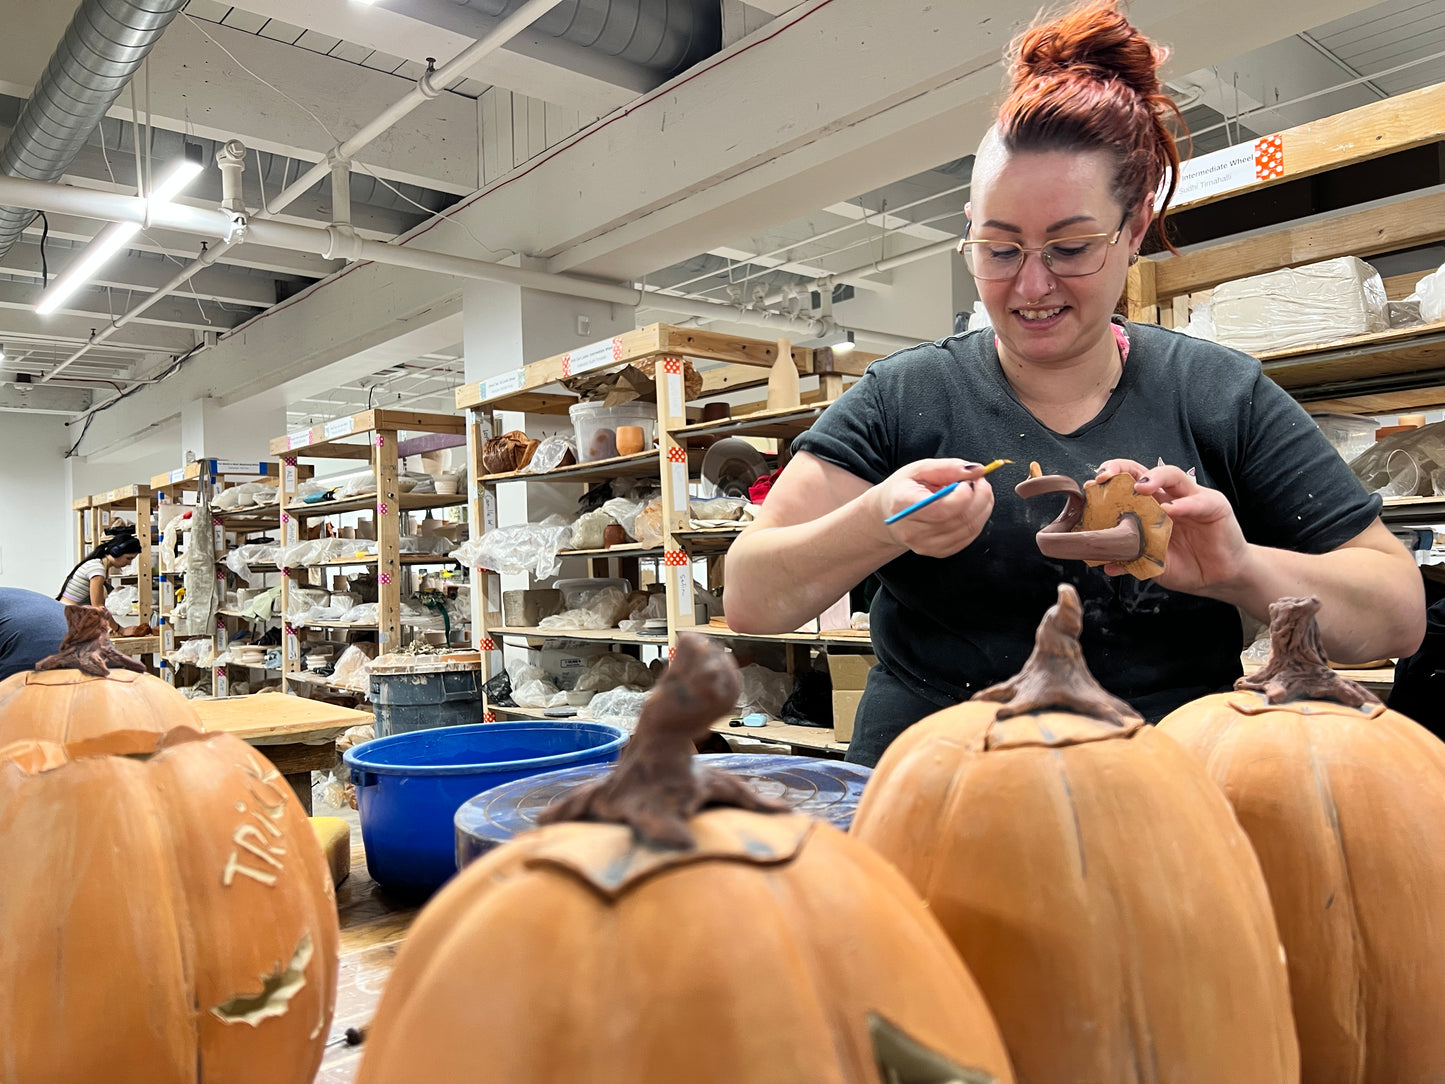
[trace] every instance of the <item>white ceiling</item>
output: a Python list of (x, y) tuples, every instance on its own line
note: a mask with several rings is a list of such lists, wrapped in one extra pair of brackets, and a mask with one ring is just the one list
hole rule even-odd
[[(427, 56), (444, 62), (470, 42), (462, 22), (473, 10), (451, 0), (245, 0), (238, 4), (190, 0), (153, 54), (158, 137), (237, 138), (267, 155), (269, 195), (375, 113), (372, 102), (395, 100), (424, 72)], [(438, 209), (493, 181), (498, 124), (505, 120), (505, 171), (637, 96), (644, 76), (608, 59), (552, 50), (537, 35), (490, 59), (436, 103), (436, 115), (420, 112), (364, 155), (352, 195), (356, 216), (381, 240), (412, 229)], [(1199, 153), (1445, 79), (1445, 0), (1388, 1), (1203, 69), (1170, 73), (1169, 88), (1184, 108)], [(970, 162), (950, 159), (777, 224), (763, 208), (731, 240), (637, 276), (638, 284), (714, 301), (805, 289), (830, 276), (865, 291), (885, 281), (866, 265), (950, 240), (961, 231)], [(339, 263), (243, 244), (150, 313), (68, 367), (54, 382), (87, 394), (58, 402), (74, 410), (164, 371), (209, 334), (229, 330), (341, 267)], [(0, 409), (44, 405), (32, 390), (5, 389), (20, 374), (41, 377), (197, 253), (196, 240), (162, 230), (149, 230), (59, 317), (47, 321), (30, 311), (39, 292), (41, 222), (0, 263)], [(462, 349), (457, 340), (408, 358), (378, 357), (373, 371), (321, 390), (296, 380), (287, 416), (295, 426), (377, 404), (450, 410), (452, 386), (460, 382)], [(67, 17), (26, 0), (0, 0), (9, 39), (0, 43), (0, 92), (19, 102), (58, 40)], [(65, 178), (73, 184), (133, 193), (134, 152), (127, 95)], [(745, 4), (722, 0), (724, 45), (764, 27), (795, 5), (785, 0)], [(53, 274), (98, 229), (96, 222), (51, 215), (45, 257)], [(324, 224), (332, 211), (324, 185), (287, 212), (294, 221)], [(248, 203), (262, 203), (253, 158), (246, 175)], [(639, 320), (669, 319), (664, 299)], [(497, 90), (508, 95), (508, 116), (496, 116)], [(197, 202), (212, 206), (219, 188), (214, 192), (197, 190)]]

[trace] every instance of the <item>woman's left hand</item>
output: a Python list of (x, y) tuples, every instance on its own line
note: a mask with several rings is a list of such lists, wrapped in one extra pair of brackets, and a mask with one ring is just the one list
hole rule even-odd
[[(1189, 593), (1207, 595), (1237, 579), (1246, 565), (1249, 547), (1229, 502), (1222, 493), (1199, 485), (1194, 477), (1177, 466), (1161, 464), (1150, 469), (1132, 460), (1114, 459), (1099, 466), (1098, 480), (1123, 472), (1135, 478), (1134, 491), (1155, 497), (1171, 518), (1172, 530), (1163, 573), (1157, 579), (1162, 587)], [(1123, 565), (1107, 563), (1103, 570), (1110, 575), (1124, 574)]]

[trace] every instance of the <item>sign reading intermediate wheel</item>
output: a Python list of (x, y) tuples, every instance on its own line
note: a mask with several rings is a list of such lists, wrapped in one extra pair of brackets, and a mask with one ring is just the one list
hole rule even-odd
[(1194, 158), (1181, 165), (1180, 181), (1171, 205), (1175, 207), (1263, 182), (1280, 178), (1285, 175), (1285, 149), (1283, 136), (1277, 134)]

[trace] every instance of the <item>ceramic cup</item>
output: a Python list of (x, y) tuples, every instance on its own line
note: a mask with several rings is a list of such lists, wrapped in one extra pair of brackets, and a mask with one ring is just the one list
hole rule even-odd
[(703, 421), (714, 421), (730, 418), (730, 404), (723, 402), (711, 402), (704, 405), (702, 415)]
[(619, 426), (616, 431), (616, 454), (620, 456), (635, 454), (644, 450), (644, 433), (642, 428), (638, 426)]

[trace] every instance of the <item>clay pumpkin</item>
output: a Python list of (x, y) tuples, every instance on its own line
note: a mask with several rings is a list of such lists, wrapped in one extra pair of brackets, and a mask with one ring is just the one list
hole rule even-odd
[(511, 1084), (690, 1084), (809, 1081), (818, 1084), (936, 1080), (975, 1084), (1013, 1081), (1000, 1036), (976, 986), (917, 897), (885, 862), (841, 833), (802, 816), (777, 812), (734, 777), (692, 768), (692, 742), (735, 702), (740, 680), (729, 655), (700, 637), (684, 636), (613, 776), (572, 793), (549, 812), (555, 823), (526, 834), (470, 865), (427, 906), (403, 946), (371, 1032), (357, 1082), (493, 1081)]
[[(0, 1079), (9, 1084), (102, 1080), (131, 1084), (302, 1084), (311, 1080), (320, 1061), (334, 1005), (339, 934), (330, 876), (306, 815), (280, 774), (246, 744), (226, 734), (205, 735), (182, 725), (144, 739), (136, 728), (91, 735), (70, 744), (29, 739), (0, 747), (0, 1037)], [(117, 701), (136, 684), (93, 677), (101, 696)], [(26, 700), (57, 687), (21, 685)], [(82, 687), (61, 686), (72, 707)]]
[(150, 753), (161, 735), (175, 726), (203, 729), (188, 699), (156, 676), (147, 674), (138, 661), (118, 653), (108, 639), (103, 611), (89, 606), (68, 606), (64, 609), (68, 630), (57, 654), (40, 662), (34, 671), (13, 675), (0, 683), (0, 747), (26, 738), (61, 744), (72, 756), (83, 756), (98, 748), (110, 754)]
[(1019, 1080), (1033, 1084), (1193, 1081), (1282, 1084), (1299, 1080), (1284, 961), (1259, 866), (1244, 834), (1212, 782), (1187, 753), (1097, 684), (1086, 669), (1077, 639), (1082, 626), (1078, 595), (1066, 584), (1042, 623), (1034, 652), (1018, 677), (907, 728), (886, 752), (867, 785), (851, 832), (893, 862), (919, 891), (978, 981), (1002, 1031)]
[(1445, 1079), (1445, 746), (1413, 720), (1387, 709), (1365, 688), (1337, 676), (1325, 662), (1315, 617), (1316, 599), (1282, 599), (1271, 607), (1271, 660), (1253, 679), (1240, 679), (1235, 692), (1201, 698), (1166, 717), (1159, 727), (1196, 756), (1227, 796), (1261, 861), (1288, 961), (1304, 1078), (1312, 1084), (1384, 1084)]

